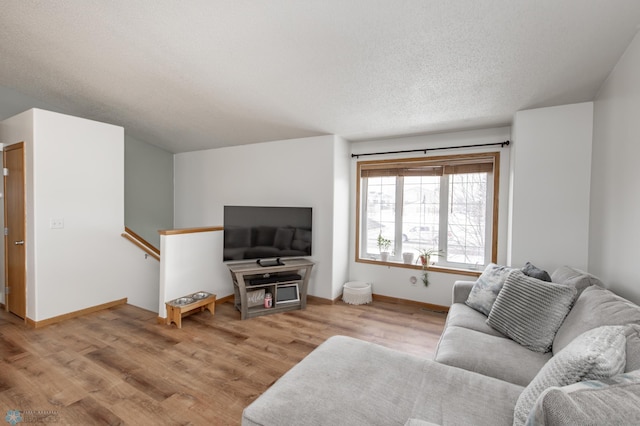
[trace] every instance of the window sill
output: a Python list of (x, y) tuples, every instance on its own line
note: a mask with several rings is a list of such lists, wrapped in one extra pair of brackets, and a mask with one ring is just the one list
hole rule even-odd
[[(384, 262), (380, 260), (359, 258), (355, 260), (358, 263), (364, 263), (374, 265), (391, 267), (409, 269), (418, 270), (422, 271), (423, 267), (421, 265), (413, 264), (406, 264), (402, 262), (388, 261)], [(482, 271), (480, 270), (475, 270), (447, 267), (435, 265), (430, 265), (426, 269), (431, 272), (436, 272), (470, 276), (477, 277), (481, 275)]]

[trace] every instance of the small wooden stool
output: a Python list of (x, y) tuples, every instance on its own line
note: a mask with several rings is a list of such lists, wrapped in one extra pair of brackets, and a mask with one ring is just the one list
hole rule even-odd
[(216, 296), (217, 295), (202, 291), (190, 295), (181, 297), (165, 303), (167, 313), (166, 324), (170, 325), (172, 321), (176, 324), (177, 328), (181, 328), (181, 320), (183, 316), (191, 314), (197, 311), (201, 312), (208, 309), (213, 316), (215, 312), (215, 306)]

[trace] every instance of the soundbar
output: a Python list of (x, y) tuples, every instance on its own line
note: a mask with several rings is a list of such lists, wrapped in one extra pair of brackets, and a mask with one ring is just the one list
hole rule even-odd
[(275, 283), (293, 281), (297, 281), (302, 279), (301, 275), (297, 274), (284, 274), (280, 275), (276, 274), (265, 274), (264, 276), (257, 278), (253, 278), (248, 280), (247, 285), (251, 286)]

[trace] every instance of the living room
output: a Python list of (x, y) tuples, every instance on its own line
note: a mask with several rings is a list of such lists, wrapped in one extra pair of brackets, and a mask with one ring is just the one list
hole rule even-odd
[[(609, 289), (636, 303), (640, 302), (640, 286), (636, 281), (634, 256), (640, 230), (635, 219), (640, 212), (640, 205), (632, 195), (640, 178), (633, 163), (639, 152), (636, 141), (640, 133), (636, 112), (640, 106), (640, 42), (636, 27), (624, 42), (612, 48), (610, 54), (615, 55), (602, 79), (594, 84), (594, 96), (569, 102), (540, 105), (533, 102), (513, 111), (508, 122), (480, 128), (466, 127), (463, 123), (445, 130), (419, 132), (408, 126), (404, 132), (355, 140), (315, 129), (300, 137), (266, 138), (259, 143), (160, 153), (163, 161), (171, 157), (174, 186), (171, 196), (173, 204), (172, 221), (157, 228), (184, 228), (222, 225), (222, 206), (238, 204), (311, 206), (314, 210), (314, 260), (317, 264), (309, 290), (310, 295), (329, 301), (339, 299), (344, 282), (355, 280), (373, 282), (375, 295), (448, 307), (454, 281), (468, 276), (433, 271), (429, 287), (410, 285), (410, 279), (417, 271), (355, 261), (356, 209), (355, 186), (356, 161), (350, 154), (395, 150), (404, 150), (511, 141), (511, 147), (501, 148), (501, 174), (497, 263), (521, 266), (528, 260), (550, 271), (565, 264), (588, 271), (601, 278)], [(2, 120), (31, 108), (70, 113), (73, 108), (68, 104), (56, 104), (3, 83), (0, 110)], [(234, 293), (225, 266), (221, 263), (206, 273), (207, 289), (223, 297)], [(125, 140), (146, 144), (127, 134), (129, 123), (115, 122), (125, 128)], [(37, 321), (68, 312), (49, 311), (46, 315), (36, 315), (33, 319)], [(104, 294), (104, 303), (113, 300), (113, 293)], [(85, 118), (98, 119), (92, 110)], [(74, 310), (87, 308), (78, 302)], [(213, 241), (221, 242), (221, 235), (215, 235)], [(171, 135), (175, 140), (181, 137), (177, 132)], [(151, 305), (159, 306), (151, 295)], [(151, 274), (150, 282), (159, 279)]]

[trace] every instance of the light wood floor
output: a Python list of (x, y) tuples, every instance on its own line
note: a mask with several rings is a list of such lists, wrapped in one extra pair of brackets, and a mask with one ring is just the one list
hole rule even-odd
[(124, 305), (72, 319), (40, 329), (29, 329), (19, 319), (3, 311), (0, 315), (0, 419), (10, 410), (22, 410), (23, 421), (58, 424), (108, 424), (153, 425), (176, 424), (211, 425), (240, 424), (242, 410), (287, 371), (330, 336), (339, 334), (351, 336), (424, 357), (431, 357), (443, 328), (445, 315), (424, 310), (418, 307), (375, 301), (369, 305), (352, 306), (340, 302), (334, 305), (321, 304), (312, 300), (304, 311), (296, 311), (240, 321), (240, 315), (229, 302), (217, 305), (215, 317), (206, 311), (185, 318), (181, 329), (157, 324), (155, 313), (128, 305)]

